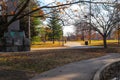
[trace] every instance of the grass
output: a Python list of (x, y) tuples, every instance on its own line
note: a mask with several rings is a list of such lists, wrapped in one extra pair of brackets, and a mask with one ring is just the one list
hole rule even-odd
[[(32, 43), (32, 46), (30, 47), (35, 48), (43, 48), (56, 47), (63, 47), (62, 44), (62, 42), (60, 42), (56, 41), (54, 45), (52, 42), (53, 41), (47, 41), (46, 43), (42, 42), (36, 42)], [(92, 46), (103, 46), (103, 40), (91, 40), (91, 44), (88, 45)], [(117, 40), (107, 40), (107, 42), (108, 46), (113, 47), (119, 47), (118, 42)], [(83, 45), (85, 45), (85, 41), (76, 41), (82, 44)], [(77, 42), (75, 41), (70, 41), (73, 42)]]
[[(108, 47), (119, 47), (118, 42), (117, 40), (107, 40), (107, 43)], [(103, 40), (92, 40), (90, 46), (103, 46)]]
[(33, 48), (43, 48), (56, 47), (62, 47), (62, 42), (55, 41), (54, 45), (52, 42), (52, 41), (46, 41), (48, 42), (43, 43), (45, 42), (33, 42), (31, 46)]
[[(119, 47), (118, 42), (118, 40), (107, 40), (107, 45), (110, 47)], [(92, 46), (103, 46), (103, 40), (91, 40), (91, 44), (88, 45)], [(85, 41), (77, 41), (83, 45), (85, 45)], [(89, 41), (88, 40), (88, 42), (89, 42)]]
[(110, 52), (112, 53), (113, 51), (113, 53), (118, 52), (120, 52), (120, 50), (116, 48), (101, 49), (97, 48), (99, 49), (72, 49), (74, 50), (70, 49), (64, 50), (65, 49), (57, 50), (44, 50), (32, 52), (14, 53), (1, 53), (0, 56), (0, 80), (29, 80), (29, 78), (33, 77), (35, 75), (51, 69), (67, 64), (72, 62), (76, 62), (82, 60), (93, 58), (99, 57), (104, 55)]

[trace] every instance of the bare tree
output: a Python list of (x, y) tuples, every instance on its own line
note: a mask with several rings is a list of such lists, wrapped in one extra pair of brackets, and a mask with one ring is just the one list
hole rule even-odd
[[(0, 8), (1, 8), (0, 12), (2, 15), (1, 14), (1, 19), (7, 19), (7, 17), (12, 16), (14, 17), (8, 21), (6, 20), (4, 20), (8, 23), (6, 24), (0, 24), (6, 26), (7, 26), (14, 22), (15, 21), (20, 19), (24, 17), (24, 16), (28, 16), (30, 13), (31, 16), (38, 17), (43, 17), (43, 16), (48, 14), (52, 12), (44, 13), (45, 12), (47, 11), (45, 9), (53, 8), (62, 9), (67, 8), (64, 6), (80, 3), (85, 1), (69, 1), (65, 0), (67, 1), (65, 3), (61, 3), (57, 1), (52, 2), (48, 4), (45, 4), (41, 6), (42, 1), (41, 3), (41, 1), (33, 0), (13, 0), (17, 2), (15, 3), (13, 2), (14, 5), (13, 6), (15, 9), (14, 10), (9, 12), (7, 9), (8, 9), (8, 8), (7, 4), (10, 3), (8, 0), (1, 0), (0, 3), (1, 4)], [(33, 9), (27, 12), (24, 12), (25, 9), (29, 7), (30, 6), (28, 6), (31, 1), (36, 3), (39, 5), (35, 7), (34, 4), (30, 5), (34, 8)], [(31, 14), (37, 11), (40, 10), (40, 13), (43, 13), (45, 14), (35, 15), (36, 16), (32, 15)]]
[[(2, 11), (2, 15), (0, 16), (0, 20), (2, 20), (1, 24), (0, 25), (2, 33), (3, 33), (8, 30), (8, 26), (13, 23), (13, 22), (22, 18), (29, 15), (33, 17), (42, 17), (47, 18), (47, 15), (53, 12), (51, 12), (47, 9), (52, 8), (56, 8), (60, 10), (62, 10), (66, 13), (65, 14), (69, 15), (68, 17), (70, 17), (73, 21), (75, 17), (76, 20), (74, 21), (75, 23), (77, 19), (78, 21), (79, 19), (84, 17), (85, 15), (86, 17), (87, 22), (90, 16), (91, 18), (91, 24), (90, 24), (92, 28), (98, 32), (103, 38), (104, 44), (105, 49), (107, 46), (106, 40), (108, 36), (112, 31), (116, 25), (119, 21), (118, 21), (119, 19), (115, 17), (116, 15), (116, 8), (112, 7), (115, 5), (114, 2), (114, 0), (110, 0), (113, 1), (111, 4), (110, 1), (106, 0), (105, 1), (105, 2), (90, 1), (80, 0), (73, 0), (69, 1), (67, 0), (63, 2), (65, 3), (63, 3), (56, 1), (56, 0), (48, 4), (41, 5), (42, 1), (36, 2), (38, 0), (34, 0), (35, 2), (41, 4), (37, 6), (39, 7), (36, 7), (35, 9), (33, 5), (33, 9), (27, 12), (24, 12), (27, 7), (28, 9), (28, 4), (29, 4), (31, 0), (21, 0), (21, 2), (20, 3), (19, 0), (14, 0), (19, 2), (16, 3), (18, 4), (17, 5), (15, 4), (13, 5), (17, 7), (15, 7), (14, 12), (13, 10), (10, 14), (7, 10), (8, 8), (6, 4), (8, 3), (5, 1), (10, 1), (8, 0), (1, 0), (0, 2), (3, 4), (1, 4), (3, 9), (0, 10), (1, 13)], [(88, 14), (82, 13), (80, 13), (82, 10), (82, 12), (84, 12), (83, 9), (79, 9), (80, 11), (75, 10), (73, 11), (69, 9), (69, 10), (70, 11), (65, 11), (68, 10), (68, 7), (70, 7), (75, 4), (76, 4), (81, 7), (85, 5), (83, 4), (87, 5), (88, 7), (86, 7), (88, 11), (89, 10), (89, 5), (91, 2), (91, 6), (92, 12), (90, 13), (88, 12)], [(40, 11), (40, 14), (38, 15), (32, 15), (32, 14), (37, 11)], [(13, 16), (8, 22), (7, 18), (10, 16)], [(71, 17), (70, 12), (73, 14), (75, 14), (73, 17), (72, 15)], [(76, 15), (76, 12), (77, 12), (81, 14)], [(66, 20), (69, 21), (70, 23), (70, 20)]]
[[(78, 12), (78, 14), (71, 12), (75, 15), (77, 15), (77, 18), (79, 19), (77, 19), (71, 16), (71, 19), (74, 20), (76, 21), (74, 22), (80, 22), (82, 20), (86, 20), (86, 22), (88, 22), (91, 28), (99, 33), (103, 38), (104, 49), (105, 48), (107, 48), (107, 38), (115, 28), (117, 24), (118, 22), (119, 24), (120, 17), (119, 19), (119, 15), (120, 14), (116, 15), (118, 12), (114, 6), (116, 5), (115, 1), (114, 0), (110, 0), (112, 1), (110, 2), (106, 0), (106, 2), (101, 2), (93, 1), (89, 2), (91, 3), (91, 13), (89, 13), (89, 4), (88, 2), (84, 2), (84, 5), (81, 4), (75, 5), (79, 7), (80, 11), (76, 11)], [(81, 16), (78, 18), (79, 14)], [(85, 8), (82, 7), (85, 6)], [(91, 21), (88, 20), (91, 19)]]
[[(29, 15), (32, 17), (40, 17), (45, 18), (47, 17), (44, 17), (48, 15), (46, 14), (53, 13), (48, 10), (45, 9), (54, 8), (59, 8), (57, 9), (61, 8), (65, 8), (64, 6), (70, 5), (71, 4), (75, 4), (81, 2), (81, 1), (72, 2), (68, 2), (66, 1), (65, 3), (61, 3), (57, 1), (54, 1), (48, 4), (43, 4), (42, 1), (34, 0), (0, 0), (0, 25), (1, 29), (0, 30), (2, 34), (2, 36), (4, 32), (8, 30), (8, 26), (12, 24), (14, 22), (26, 16), (30, 16)], [(31, 1), (33, 4), (30, 5), (30, 6), (32, 9), (28, 11), (25, 10), (29, 7), (29, 4)], [(11, 10), (13, 11), (9, 11), (10, 7), (8, 5), (10, 2), (13, 8), (14, 7), (15, 8)], [(38, 11), (39, 11), (39, 14), (37, 15), (31, 15), (35, 12)], [(11, 19), (8, 20), (8, 16), (9, 17), (12, 16)], [(34, 3), (39, 5), (38, 6), (34, 6), (34, 5)], [(41, 5), (42, 3), (42, 7)]]
[(105, 4), (107, 5), (103, 4), (98, 4), (100, 5), (97, 4), (93, 5), (97, 7), (94, 7), (93, 12), (92, 14), (88, 14), (92, 17), (92, 21), (91, 24), (90, 24), (92, 28), (100, 34), (103, 38), (104, 48), (107, 48), (107, 41), (106, 43), (107, 38), (115, 28), (117, 23), (119, 22), (118, 18), (115, 17), (117, 12), (116, 10), (117, 9), (111, 6), (113, 5)]
[[(89, 23), (84, 20), (81, 21), (77, 23), (75, 23), (75, 28), (76, 36), (79, 36), (79, 38), (81, 34), (81, 40), (85, 41), (83, 40), (85, 40), (85, 35), (89, 34), (90, 33), (88, 33), (90, 28)], [(90, 35), (88, 35), (88, 36), (89, 36)]]

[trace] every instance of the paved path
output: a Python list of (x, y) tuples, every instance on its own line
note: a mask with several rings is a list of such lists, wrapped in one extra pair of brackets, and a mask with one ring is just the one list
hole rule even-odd
[(68, 42), (64, 45), (68, 47), (69, 47), (70, 50), (71, 48), (74, 49), (89, 48), (103, 48), (103, 46), (90, 46), (82, 45), (78, 42)]
[(72, 47), (82, 46), (81, 43), (77, 42), (66, 42), (68, 43), (64, 44), (65, 46)]
[(68, 49), (68, 47), (54, 47), (50, 48), (31, 48), (31, 51), (42, 50), (46, 50), (59, 49)]
[(66, 66), (59, 67), (49, 71), (43, 73), (39, 75), (38, 75), (32, 79), (29, 80), (91, 80), (94, 75), (96, 71), (106, 64), (109, 63), (114, 62), (112, 61), (120, 60), (120, 54), (115, 53), (113, 54), (113, 53), (102, 57), (86, 60), (85, 60), (78, 62), (73, 63), (65, 65)]
[(68, 42), (65, 44), (63, 45), (67, 47), (59, 47), (47, 48), (33, 48), (31, 49), (32, 51), (39, 50), (54, 49), (75, 49), (88, 48), (104, 48), (101, 46), (88, 46), (82, 45), (78, 42)]

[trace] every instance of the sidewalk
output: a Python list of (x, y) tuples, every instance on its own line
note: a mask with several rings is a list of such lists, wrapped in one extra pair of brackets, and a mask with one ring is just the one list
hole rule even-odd
[(105, 56), (97, 58), (87, 60), (83, 60), (83, 61), (73, 63), (65, 65), (66, 66), (59, 67), (49, 71), (43, 73), (34, 77), (35, 78), (29, 79), (32, 80), (92, 80), (93, 77), (96, 71), (106, 64), (110, 63), (114, 61), (120, 60), (120, 54), (116, 53), (111, 53), (113, 54), (109, 54)]
[(94, 46), (82, 45), (78, 42), (69, 42), (64, 45), (69, 47), (69, 49), (76, 49), (89, 48), (103, 48), (103, 46)]
[(39, 50), (43, 50), (56, 49), (76, 49), (89, 48), (104, 48), (101, 46), (90, 46), (82, 45), (78, 42), (67, 42), (67, 43), (63, 45), (66, 47), (58, 47), (46, 48), (31, 48), (32, 51)]

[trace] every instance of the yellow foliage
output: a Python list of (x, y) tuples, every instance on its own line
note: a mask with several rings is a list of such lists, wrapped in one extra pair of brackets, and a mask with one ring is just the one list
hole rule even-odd
[(32, 10), (37, 10), (38, 8), (39, 7), (36, 7), (32, 8)]
[(60, 14), (64, 14), (64, 12), (62, 11), (60, 11)]

